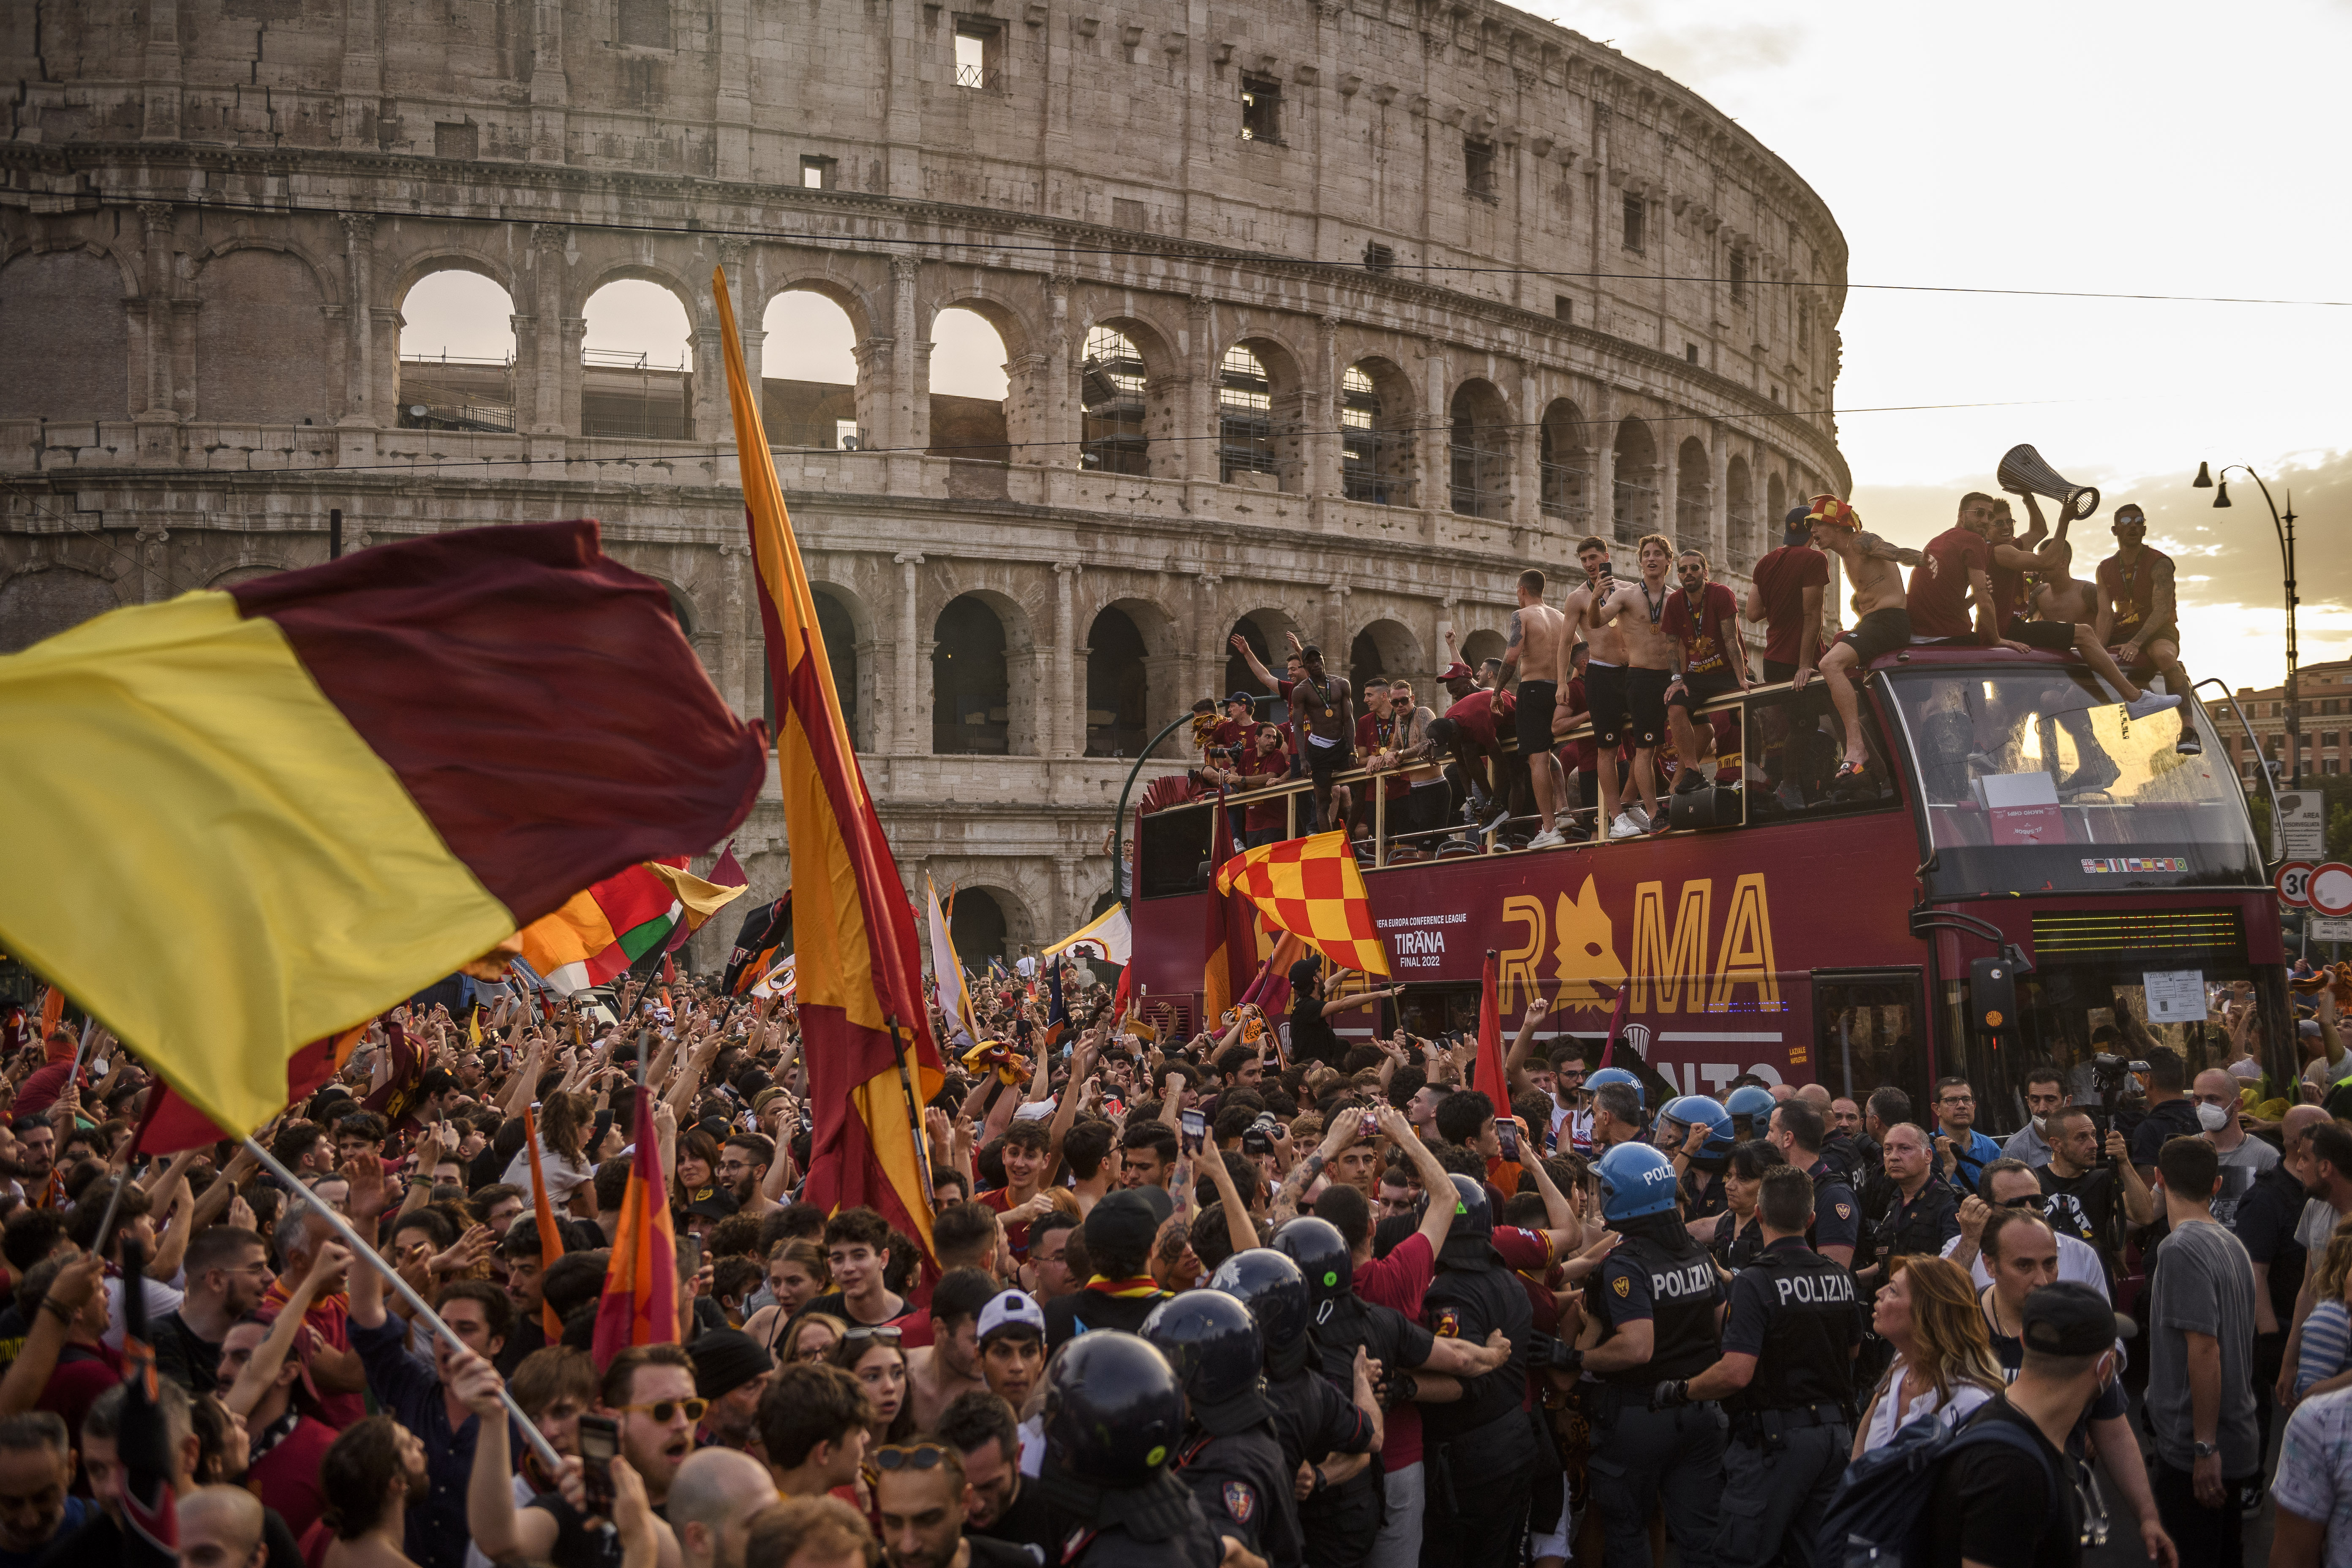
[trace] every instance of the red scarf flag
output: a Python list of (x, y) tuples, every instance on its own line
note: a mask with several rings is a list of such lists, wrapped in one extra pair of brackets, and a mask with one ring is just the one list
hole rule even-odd
[(1614, 1047), (1622, 1030), (1627, 1015), (1630, 984), (1621, 984), (1617, 990), (1603, 1050), (1596, 1070), (1611, 1067)]
[(598, 1304), (591, 1354), (601, 1373), (622, 1349), (635, 1345), (677, 1342), (679, 1337), (676, 1236), (667, 1199), (653, 1115), (653, 1096), (641, 1087), (636, 1099), (634, 1155), (603, 1293)]
[[(537, 1232), (540, 1237), (541, 1275), (566, 1249), (553, 1212), (542, 1170), (542, 1162), (533, 1112), (527, 1103), (522, 1115), (526, 1131), (524, 1142), (529, 1156)], [(561, 1315), (542, 1298), (541, 1315), (546, 1344), (560, 1344), (563, 1330)], [(646, 1094), (641, 1090), (638, 1099), (643, 1101)]]
[(945, 1081), (939, 1049), (931, 1035), (913, 911), (847, 734), (813, 595), (761, 419), (758, 387), (748, 380), (724, 269), (712, 279), (767, 658), (775, 697), (778, 775), (792, 864), (798, 1009), (814, 1117), (810, 1169), (803, 1197), (828, 1212), (864, 1205), (917, 1240), (931, 1274), (931, 1199), (920, 1113)]
[(1510, 1099), (1506, 1081), (1500, 1023), (1498, 959), (1497, 950), (1487, 950), (1483, 967), (1478, 1017), (1477, 1048), (1472, 1086), (1487, 1093), (1504, 1117), (1510, 1116)]

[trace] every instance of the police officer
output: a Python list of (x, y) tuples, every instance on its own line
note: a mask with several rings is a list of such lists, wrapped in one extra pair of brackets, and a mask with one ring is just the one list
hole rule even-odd
[(1661, 1409), (1677, 1409), (1697, 1400), (1724, 1399), (1731, 1421), (1717, 1555), (1719, 1568), (1760, 1568), (1779, 1558), (1790, 1568), (1811, 1568), (1822, 1514), (1847, 1462), (1852, 1444), (1853, 1352), (1860, 1342), (1861, 1325), (1853, 1275), (1804, 1245), (1805, 1229), (1815, 1220), (1815, 1184), (1799, 1170), (1780, 1166), (1765, 1174), (1758, 1205), (1766, 1243), (1761, 1260), (1734, 1279), (1722, 1337), (1722, 1359), (1694, 1378), (1662, 1383), (1654, 1400)]
[(1731, 1118), (1722, 1105), (1706, 1096), (1690, 1095), (1671, 1100), (1661, 1109), (1659, 1146), (1668, 1152), (1681, 1181), (1685, 1220), (1695, 1224), (1725, 1213), (1728, 1203), (1722, 1176), (1733, 1143)]
[(1454, 1220), (1441, 1249), (1434, 1279), (1423, 1295), (1423, 1322), (1436, 1338), (1479, 1345), (1498, 1329), (1512, 1350), (1511, 1358), (1494, 1372), (1463, 1380), (1459, 1400), (1423, 1405), (1427, 1503), (1423, 1568), (1517, 1563), (1519, 1556), (1541, 1456), (1551, 1451), (1527, 1404), (1533, 1311), (1525, 1289), (1502, 1265), (1492, 1246), (1493, 1216), (1482, 1183), (1454, 1173)]
[(1827, 1128), (1820, 1110), (1800, 1097), (1778, 1104), (1771, 1112), (1767, 1138), (1793, 1167), (1807, 1175), (1814, 1186), (1814, 1222), (1806, 1240), (1823, 1258), (1844, 1268), (1853, 1268), (1862, 1228), (1861, 1206), (1852, 1189), (1823, 1159), (1820, 1149)]
[[(1934, 1175), (1932, 1145), (1926, 1131), (1916, 1123), (1897, 1122), (1885, 1129), (1881, 1147), (1882, 1173), (1866, 1185), (1864, 1201), (1865, 1256), (1855, 1260), (1856, 1283), (1872, 1297), (1890, 1276), (1897, 1260), (1908, 1255), (1939, 1255), (1945, 1243), (1958, 1236), (1958, 1202), (1949, 1184)], [(1893, 1347), (1876, 1333), (1865, 1331), (1863, 1353), (1855, 1372), (1857, 1384), (1870, 1386), (1892, 1362)]]
[(1589, 1463), (1592, 1503), (1601, 1510), (1610, 1568), (1649, 1568), (1649, 1516), (1660, 1496), (1680, 1560), (1696, 1567), (1712, 1561), (1727, 1423), (1717, 1405), (1698, 1401), (1664, 1411), (1652, 1408), (1652, 1394), (1662, 1382), (1695, 1377), (1719, 1360), (1716, 1310), (1723, 1292), (1714, 1262), (1675, 1214), (1676, 1184), (1670, 1163), (1654, 1147), (1630, 1145), (1612, 1150), (1595, 1167), (1604, 1193), (1603, 1220), (1622, 1241), (1605, 1258), (1585, 1300), (1601, 1339), (1580, 1354), (1581, 1367), (1600, 1381), (1587, 1397), (1595, 1448)]
[(1735, 1141), (1750, 1141), (1763, 1136), (1776, 1102), (1769, 1089), (1750, 1083), (1733, 1090), (1724, 1102), (1726, 1110), (1731, 1119)]
[(1142, 1336), (1167, 1358), (1184, 1391), (1188, 1423), (1174, 1469), (1216, 1529), (1234, 1535), (1279, 1568), (1291, 1568), (1301, 1562), (1301, 1537), (1290, 1469), (1285, 1461), (1265, 1384), (1263, 1343), (1257, 1324), (1244, 1304), (1213, 1289), (1191, 1290), (1157, 1306), (1142, 1324)]
[[(1299, 1529), (1310, 1536), (1328, 1526), (1353, 1530), (1360, 1522), (1361, 1549), (1366, 1552), (1379, 1526), (1379, 1482), (1370, 1457), (1382, 1442), (1381, 1412), (1373, 1383), (1378, 1373), (1360, 1351), (1351, 1367), (1351, 1400), (1318, 1372), (1309, 1330), (1312, 1311), (1306, 1277), (1290, 1257), (1263, 1247), (1236, 1253), (1216, 1268), (1210, 1289), (1227, 1292), (1246, 1307), (1257, 1324), (1263, 1343), (1267, 1389), (1287, 1475), (1307, 1490), (1297, 1508)], [(1362, 1562), (1361, 1551), (1349, 1562)]]
[(1045, 1448), (1040, 1478), (1041, 1492), (1055, 1509), (1086, 1522), (1065, 1542), (1061, 1562), (1090, 1568), (1219, 1568), (1224, 1545), (1192, 1494), (1170, 1470), (1185, 1422), (1183, 1398), (1174, 1373), (1160, 1352), (1138, 1337), (1115, 1330), (1098, 1330), (1065, 1347), (1048, 1373), (1043, 1419)]

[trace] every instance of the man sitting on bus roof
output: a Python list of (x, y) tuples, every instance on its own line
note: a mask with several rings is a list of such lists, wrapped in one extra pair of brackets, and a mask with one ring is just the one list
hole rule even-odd
[[(2145, 544), (2147, 527), (2144, 510), (2134, 502), (2116, 507), (2110, 528), (2117, 542), (2116, 552), (2101, 562), (2096, 571), (2099, 605), (2094, 632), (2099, 642), (2110, 648), (2118, 665), (2134, 677), (2160, 673), (2170, 693), (2186, 696), (2190, 683), (2179, 659), (2174, 563), (2168, 556)], [(2178, 749), (2185, 754), (2197, 754), (2194, 731), (2184, 725)]]
[(1865, 671), (1875, 659), (1909, 647), (1913, 633), (1900, 563), (1918, 561), (1917, 552), (1906, 550), (1863, 531), (1858, 513), (1842, 499), (1825, 494), (1815, 496), (1808, 518), (1814, 546), (1839, 557), (1852, 588), (1852, 603), (1860, 618), (1854, 627), (1841, 634), (1821, 660), (1819, 671), (1826, 682), (1843, 732), (1844, 756), (1832, 782), (1833, 786), (1861, 777), (1870, 761), (1849, 671)]
[[(1441, 677), (1456, 700), (1429, 726), (1427, 740), (1433, 751), (1452, 755), (1454, 764), (1446, 771), (1450, 781), (1457, 783), (1456, 798), (1477, 805), (1487, 831), (1499, 827), (1510, 814), (1502, 803), (1510, 795), (1516, 759), (1502, 747), (1501, 727), (1516, 723), (1516, 699), (1509, 693), (1475, 686), (1471, 672), (1457, 660)], [(1488, 791), (1490, 763), (1494, 788)]]

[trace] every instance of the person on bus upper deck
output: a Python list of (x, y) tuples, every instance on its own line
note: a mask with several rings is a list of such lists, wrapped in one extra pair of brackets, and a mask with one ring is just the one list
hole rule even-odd
[(1806, 1243), (1822, 1257), (1850, 1269), (1855, 1258), (1861, 1230), (1860, 1203), (1853, 1190), (1820, 1153), (1826, 1128), (1818, 1110), (1801, 1096), (1781, 1102), (1773, 1111), (1767, 1138), (1794, 1167), (1805, 1173), (1813, 1184), (1815, 1215)]
[[(1991, 558), (1990, 539), (1994, 515), (2001, 503), (1993, 496), (1970, 491), (1960, 499), (1956, 523), (1928, 542), (1908, 584), (1906, 603), (1915, 645), (1939, 646), (2002, 647), (2022, 653), (2026, 647), (2002, 638), (1990, 578)], [(1973, 627), (1969, 617), (1971, 597), (1976, 610)]]
[(1709, 564), (1704, 552), (1685, 548), (1675, 562), (1681, 589), (1670, 596), (1661, 628), (1672, 638), (1675, 676), (1666, 691), (1668, 716), (1677, 754), (1685, 763), (1674, 786), (1676, 794), (1695, 790), (1713, 781), (1728, 751), (1731, 766), (1739, 767), (1738, 710), (1710, 714), (1704, 742), (1692, 717), (1693, 710), (1709, 701), (1749, 687), (1746, 653), (1738, 633), (1738, 604), (1730, 588), (1709, 580)]
[[(1554, 710), (1552, 726), (1556, 757), (1570, 786), (1561, 809), (1564, 818), (1576, 812), (1597, 809), (1600, 768), (1598, 750), (1589, 734), (1572, 741), (1565, 740), (1569, 731), (1590, 719), (1590, 699), (1587, 677), (1590, 665), (1590, 645), (1580, 641), (1570, 647), (1568, 681)], [(1586, 836), (1580, 825), (1570, 819), (1562, 823), (1562, 833), (1571, 840)], [(1610, 759), (1612, 769), (1618, 764), (1614, 752)]]
[[(2023, 497), (2032, 523), (2022, 542), (2015, 535), (2015, 521), (2005, 501), (1997, 501), (1989, 540), (1995, 617), (2004, 637), (2039, 650), (2077, 654), (2129, 705), (2132, 718), (2139, 719), (2179, 706), (2178, 698), (2143, 691), (2128, 677), (2099, 640), (2092, 625), (2069, 620), (2025, 618), (2026, 581), (2062, 569), (2072, 550), (2058, 539), (2038, 543), (2045, 527), (2036, 498), (2029, 492)], [(2060, 531), (2076, 515), (2062, 508)]]
[(1765, 622), (1768, 635), (1763, 658), (1764, 679), (1769, 684), (1798, 679), (1801, 669), (1807, 679), (1817, 670), (1821, 649), (1821, 630), (1828, 575), (1828, 557), (1810, 544), (1806, 505), (1790, 507), (1784, 518), (1782, 544), (1757, 562), (1743, 612), (1746, 620)]
[[(1648, 819), (1648, 830), (1664, 831), (1667, 821), (1656, 791), (1654, 752), (1668, 735), (1666, 694), (1673, 683), (1681, 644), (1664, 629), (1664, 615), (1677, 589), (1668, 578), (1675, 558), (1675, 543), (1661, 533), (1644, 535), (1636, 546), (1640, 578), (1619, 585), (1594, 605), (1586, 617), (1587, 627), (1614, 626), (1622, 631), (1628, 663), (1624, 672), (1625, 704), (1633, 722), (1623, 736), (1635, 748), (1634, 784)], [(1622, 812), (1608, 830), (1610, 838), (1636, 837), (1646, 829), (1628, 812)], [(1601, 737), (1604, 747), (1619, 737)]]
[[(1270, 788), (1289, 778), (1291, 759), (1283, 744), (1281, 727), (1268, 721), (1256, 724), (1251, 742), (1239, 757), (1237, 771), (1242, 793)], [(1248, 804), (1244, 810), (1244, 845), (1255, 847), (1282, 840), (1286, 833), (1289, 807), (1285, 798), (1277, 797)]]
[[(1852, 604), (1859, 618), (1855, 626), (1840, 634), (1820, 661), (1819, 671), (1827, 684), (1843, 731), (1844, 755), (1832, 783), (1854, 779), (1863, 773), (1868, 760), (1850, 671), (1866, 671), (1873, 660), (1909, 647), (1913, 630), (1906, 606), (1907, 595), (1899, 563), (1916, 563), (1919, 552), (1898, 547), (1862, 531), (1860, 516), (1849, 504), (1832, 495), (1814, 496), (1807, 519), (1813, 545), (1840, 558), (1852, 590)], [(1791, 679), (1802, 687), (1801, 672)]]
[(1354, 766), (1355, 716), (1352, 689), (1346, 677), (1325, 673), (1320, 647), (1301, 643), (1294, 632), (1287, 635), (1297, 660), (1297, 671), (1291, 679), (1276, 680), (1239, 633), (1228, 639), (1257, 679), (1276, 687), (1290, 709), (1291, 720), (1299, 731), (1305, 771), (1315, 779), (1318, 830), (1338, 827), (1345, 824), (1351, 798), (1347, 785), (1334, 784), (1332, 774)]
[(1566, 799), (1565, 779), (1551, 749), (1552, 721), (1575, 631), (1561, 612), (1545, 603), (1546, 579), (1541, 570), (1530, 568), (1521, 574), (1516, 586), (1517, 607), (1511, 616), (1502, 672), (1507, 679), (1515, 666), (1518, 672), (1517, 700), (1515, 712), (1518, 758), (1527, 771), (1541, 826), (1527, 846), (1530, 850), (1557, 847), (1564, 843), (1555, 820)]
[[(2099, 605), (2094, 633), (2130, 677), (2160, 673), (2170, 693), (2185, 696), (2191, 687), (2179, 658), (2174, 563), (2168, 556), (2145, 544), (2147, 524), (2144, 510), (2135, 502), (2116, 507), (2110, 528), (2118, 544), (2116, 552), (2100, 563), (2096, 572)], [(2193, 755), (2194, 732), (2184, 726), (2180, 750)]]
[(1983, 1166), (2000, 1156), (2000, 1145), (1973, 1127), (1977, 1101), (1968, 1079), (1958, 1077), (1939, 1078), (1935, 1089), (1937, 1168), (1938, 1175), (1951, 1184), (1959, 1196), (1976, 1195)]
[[(1608, 543), (1598, 536), (1588, 536), (1577, 545), (1577, 555), (1587, 579), (1567, 595), (1562, 607), (1589, 654), (1584, 680), (1591, 713), (1594, 744), (1612, 763), (1598, 781), (1598, 812), (1593, 837), (1601, 838), (1621, 813), (1621, 771), (1616, 763), (1618, 749), (1632, 726), (1624, 632), (1620, 626), (1597, 621), (1594, 612), (1618, 589)], [(1636, 752), (1634, 784), (1637, 795), (1654, 795), (1651, 759)], [(1646, 810), (1630, 802), (1622, 812), (1646, 826)]]

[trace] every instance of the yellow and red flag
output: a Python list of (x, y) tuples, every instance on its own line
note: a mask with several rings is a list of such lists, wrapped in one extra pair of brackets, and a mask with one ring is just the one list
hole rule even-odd
[[(655, 1126), (652, 1094), (641, 1084), (635, 1099), (635, 1150), (604, 1289), (598, 1305), (591, 1352), (601, 1373), (622, 1349), (635, 1345), (678, 1342), (679, 1327), (676, 1237), (666, 1192)], [(545, 1255), (546, 1231), (541, 1228), (542, 1258)]]
[[(522, 1112), (525, 1130), (524, 1144), (529, 1155), (536, 1229), (540, 1241), (541, 1275), (566, 1249), (555, 1217), (542, 1170), (542, 1159), (532, 1110), (527, 1102)], [(560, 1313), (542, 1297), (541, 1315), (545, 1344), (560, 1344), (564, 1329)], [(637, 1098), (641, 1102), (646, 1098), (642, 1089)]]
[(1307, 947), (1342, 967), (1387, 976), (1391, 971), (1384, 947), (1377, 934), (1363, 880), (1345, 831), (1333, 831), (1254, 847), (1224, 862), (1215, 877), (1217, 891), (1237, 893), (1255, 905), (1271, 930), (1296, 934)]
[(724, 885), (696, 877), (685, 869), (688, 858), (683, 855), (633, 866), (572, 896), (561, 909), (531, 923), (520, 932), (522, 957), (559, 995), (612, 981), (648, 953), (666, 947), (679, 930), (690, 932), (746, 890), (745, 884)]
[(810, 587), (761, 420), (757, 388), (748, 381), (724, 269), (713, 278), (767, 658), (776, 701), (776, 748), (792, 866), (799, 1012), (814, 1123), (805, 1199), (827, 1210), (869, 1205), (922, 1247), (928, 1269), (932, 1266), (930, 1185), (925, 1165), (919, 1112), (944, 1082), (939, 1049), (930, 1034), (913, 911), (849, 741)]
[(0, 777), (0, 821), (9, 828), (9, 875), (0, 879), (0, 943), (73, 995), (213, 1123), (236, 1133), (257, 1128), (283, 1107), (307, 1066), (298, 1056), (490, 952), (583, 889), (640, 861), (703, 851), (748, 816), (766, 773), (756, 731), (730, 712), (677, 626), (666, 589), (604, 555), (593, 521), (486, 527), (396, 541), (319, 565), (108, 613), (0, 661), (0, 727), (17, 742)]

